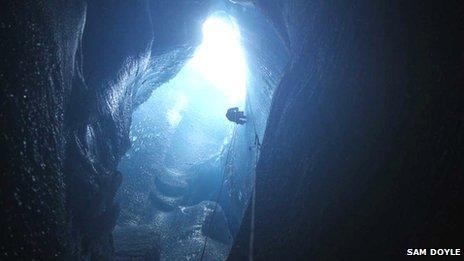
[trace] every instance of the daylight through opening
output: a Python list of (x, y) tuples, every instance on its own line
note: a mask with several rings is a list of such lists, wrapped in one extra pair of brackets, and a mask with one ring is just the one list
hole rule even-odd
[[(154, 91), (150, 98), (138, 107), (134, 113), (130, 132), (131, 147), (119, 164), (119, 169), (124, 175), (122, 187), (118, 194), (121, 210), (115, 234), (116, 239), (120, 238), (118, 233), (131, 234), (124, 229), (145, 227), (148, 231), (154, 231), (164, 238), (160, 247), (161, 254), (168, 259), (175, 259), (179, 251), (192, 251), (201, 256), (203, 248), (208, 252), (219, 251), (215, 256), (224, 260), (233, 241), (233, 235), (238, 229), (244, 205), (230, 206), (231, 196), (229, 187), (222, 190), (226, 177), (230, 178), (235, 157), (230, 151), (238, 147), (243, 158), (239, 165), (249, 168), (250, 164), (244, 161), (250, 158), (245, 125), (239, 125), (226, 119), (226, 113), (230, 107), (238, 107), (244, 112), (248, 78), (248, 69), (239, 29), (233, 18), (223, 13), (218, 13), (205, 20), (202, 29), (203, 37), (193, 56), (175, 77)], [(240, 194), (240, 202), (246, 202), (247, 196)], [(245, 175), (251, 175), (246, 171), (240, 171)], [(125, 242), (116, 240), (115, 245)], [(187, 233), (194, 236), (184, 238)], [(242, 190), (233, 189), (235, 194)], [(214, 219), (214, 227), (209, 228)]]

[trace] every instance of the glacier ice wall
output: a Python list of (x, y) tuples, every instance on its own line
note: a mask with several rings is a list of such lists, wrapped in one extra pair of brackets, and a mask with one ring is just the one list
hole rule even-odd
[[(252, 6), (238, 8), (233, 5), (224, 5), (215, 10), (222, 14), (229, 14), (240, 27), (249, 70), (248, 88), (245, 109), (249, 119), (249, 124), (237, 127), (232, 138), (232, 128), (228, 132), (229, 138), (223, 141), (224, 130), (217, 126), (231, 126), (224, 116), (227, 107), (214, 111), (222, 106), (215, 106), (220, 100), (211, 100), (216, 95), (213, 88), (207, 93), (196, 90), (194, 94), (189, 94), (191, 87), (186, 85), (208, 85), (189, 75), (192, 73), (188, 66), (175, 78), (154, 93), (134, 114), (131, 130), (132, 146), (119, 165), (119, 170), (123, 173), (124, 179), (117, 198), (121, 205), (121, 213), (116, 230), (115, 239), (116, 255), (121, 258), (128, 255), (142, 257), (154, 250), (161, 260), (171, 260), (177, 258), (178, 252), (190, 252), (189, 258), (199, 259), (205, 240), (207, 240), (207, 252), (222, 253), (217, 256), (209, 256), (213, 259), (225, 259), (232, 243), (231, 239), (236, 235), (249, 200), (252, 186), (257, 153), (256, 138), (262, 140), (272, 97), (273, 91), (281, 77), (288, 59), (288, 52), (270, 23)], [(147, 242), (155, 242), (153, 246), (144, 243), (131, 253), (131, 245), (126, 245), (121, 241), (126, 241), (126, 232), (144, 230)], [(217, 228), (209, 228), (209, 216), (222, 220), (227, 225)], [(160, 242), (167, 237), (170, 242), (190, 240), (195, 240), (181, 246)], [(172, 223), (156, 223), (159, 217), (172, 216), (176, 221)], [(174, 124), (167, 118), (174, 108), (180, 119)], [(211, 208), (198, 207), (207, 203), (217, 209), (221, 213), (218, 217), (210, 212)], [(258, 42), (249, 42), (248, 37), (253, 34), (262, 34), (262, 40)], [(167, 233), (166, 225), (179, 228), (183, 233)], [(187, 208), (196, 208), (204, 210), (185, 213), (178, 210)], [(214, 233), (228, 239), (225, 243), (209, 234)], [(202, 227), (201, 233), (194, 232), (197, 227)], [(192, 220), (197, 220), (195, 226), (191, 225)], [(187, 217), (178, 219), (178, 215)], [(210, 107), (205, 110), (205, 103)]]
[(209, 11), (211, 1), (76, 1), (63, 3), (35, 1), (14, 2), (8, 0), (1, 9), (2, 64), (1, 76), (2, 90), (2, 150), (6, 156), (2, 158), (1, 220), (9, 233), (2, 233), (1, 248), (4, 257), (69, 258), (111, 258), (113, 253), (112, 231), (119, 211), (113, 200), (122, 178), (116, 167), (120, 158), (130, 145), (128, 135), (132, 111), (148, 97), (152, 90), (175, 75), (192, 53), (199, 40), (200, 24)]
[[(248, 208), (247, 217), (242, 224), (248, 224), (254, 218), (254, 230), (242, 225), (229, 260), (247, 260), (251, 254), (255, 260), (362, 259), (402, 259), (408, 247), (457, 246), (462, 228), (462, 213), (457, 208), (462, 197), (463, 145), (461, 116), (464, 110), (458, 97), (462, 97), (462, 34), (460, 18), (463, 10), (457, 0), (438, 5), (432, 1), (412, 1), (405, 3), (398, 1), (273, 1), (257, 0), (253, 2), (273, 24), (290, 51), (291, 61), (274, 94), (257, 170), (255, 215), (251, 218), (252, 208)], [(249, 41), (256, 41), (259, 36), (253, 35)]]

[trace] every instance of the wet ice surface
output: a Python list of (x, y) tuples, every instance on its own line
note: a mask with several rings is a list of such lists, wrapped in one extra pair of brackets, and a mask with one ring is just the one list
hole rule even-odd
[[(118, 167), (125, 177), (118, 196), (121, 207), (121, 213), (114, 236), (116, 253), (120, 258), (134, 256), (140, 257), (158, 255), (163, 260), (198, 260), (205, 246), (204, 257), (208, 259), (221, 260), (225, 259), (233, 241), (229, 226), (232, 221), (235, 231), (242, 216), (239, 212), (245, 209), (228, 209), (226, 214), (223, 210), (224, 205), (230, 204), (230, 188), (221, 188), (227, 174), (224, 165), (233, 160), (232, 156), (225, 160), (225, 153), (232, 142), (232, 134), (244, 135), (233, 131), (235, 126), (224, 117), (227, 109), (234, 106), (243, 106), (245, 97), (246, 71), (236, 75), (232, 72), (244, 69), (243, 58), (236, 60), (240, 55), (240, 47), (234, 46), (233, 39), (215, 38), (209, 35), (194, 57), (173, 80), (155, 91), (153, 95), (134, 112), (130, 135), (132, 146)], [(204, 28), (219, 34), (226, 22), (214, 17), (213, 22), (206, 22)], [(226, 52), (220, 48), (229, 48), (233, 51)], [(222, 67), (220, 63), (227, 61)], [(221, 53), (227, 56), (221, 58)]]
[[(114, 241), (117, 259), (119, 256), (138, 258), (147, 257), (157, 257), (161, 260), (199, 260), (201, 256), (205, 240), (208, 240), (203, 257), (206, 260), (225, 260), (232, 241), (231, 235), (228, 233), (227, 226), (224, 215), (219, 205), (214, 216), (212, 215), (216, 203), (205, 201), (194, 206), (188, 207), (179, 207), (172, 211), (168, 212), (158, 212), (154, 217), (150, 224), (138, 226), (134, 226), (116, 227), (114, 234)], [(208, 231), (214, 231), (214, 233), (208, 233)]]
[[(221, 151), (229, 141), (233, 126), (226, 121), (223, 115), (227, 105), (221, 92), (202, 87), (205, 83), (191, 83), (195, 78), (187, 72), (156, 91), (154, 95), (135, 112), (131, 133), (132, 148), (123, 159), (119, 167), (124, 176), (123, 184), (118, 197), (122, 208), (118, 227), (114, 235), (116, 254), (123, 256), (143, 256), (158, 253), (162, 260), (195, 259), (201, 254), (205, 239), (209, 237), (204, 256), (213, 256), (224, 260), (232, 242), (226, 218), (220, 206), (215, 207), (216, 203), (206, 200), (214, 200), (217, 196), (219, 186), (222, 178)], [(190, 89), (178, 83), (188, 81), (192, 84)], [(217, 99), (209, 99), (213, 95)]]
[[(149, 8), (143, 3), (123, 3), (89, 2), (86, 8), (78, 1), (56, 6), (52, 2), (43, 10), (41, 2), (36, 5), (15, 5), (19, 11), (10, 16), (1, 17), (16, 23), (2, 22), (0, 26), (9, 36), (0, 44), (13, 52), (7, 57), (1, 78), (7, 82), (4, 94), (7, 98), (2, 106), (5, 121), (10, 123), (5, 135), (5, 161), (9, 162), (8, 187), (2, 200), (13, 202), (14, 209), (5, 209), (19, 215), (8, 215), (5, 223), (16, 223), (5, 234), (13, 248), (39, 242), (37, 246), (29, 247), (30, 251), (44, 250), (52, 256), (62, 253), (60, 246), (71, 247), (66, 250), (83, 258), (97, 255), (102, 257), (111, 256), (112, 252), (110, 237), (118, 211), (112, 200), (122, 175), (114, 168), (128, 148), (132, 112), (149, 97), (152, 91), (173, 77), (183, 66), (197, 44), (197, 25), (208, 11), (209, 1), (155, 1)], [(201, 89), (190, 90), (201, 99), (204, 106), (191, 107), (193, 102), (179, 93), (164, 97), (166, 103), (156, 102), (153, 111), (145, 111), (151, 118), (141, 116), (133, 121), (131, 140), (134, 146), (123, 162), (130, 158), (133, 163), (119, 166), (124, 175), (124, 183), (118, 194), (122, 209), (119, 226), (147, 226), (162, 213), (171, 213), (181, 206), (188, 208), (214, 199), (221, 179), (219, 166), (224, 164), (217, 156), (229, 142), (231, 131), (226, 122), (209, 119), (198, 123), (207, 108), (212, 118), (225, 120), (223, 114), (229, 105), (210, 91)], [(219, 200), (231, 231), (236, 231), (246, 202), (249, 189), (248, 170), (247, 135), (251, 133), (246, 126), (238, 131), (237, 145), (245, 150), (238, 153), (233, 176), (228, 176), (225, 182), (225, 191)], [(43, 27), (42, 15), (29, 16), (32, 9), (39, 11), (57, 10), (45, 16), (56, 15), (56, 28)], [(244, 80), (229, 73), (236, 67), (229, 63), (229, 71), (216, 74), (211, 79), (219, 83), (217, 76), (227, 77), (228, 88)], [(185, 177), (174, 184), (162, 175), (176, 173)], [(152, 34), (157, 35), (152, 48), (147, 50)], [(209, 61), (216, 61), (218, 52), (214, 52)], [(227, 56), (237, 58), (236, 52), (229, 52)], [(194, 81), (187, 86), (204, 86)], [(188, 117), (184, 113), (186, 108), (193, 114)], [(203, 68), (220, 68), (206, 64)], [(195, 135), (186, 135), (187, 128)], [(232, 43), (222, 39), (224, 46)], [(82, 46), (78, 45), (83, 31)], [(69, 118), (64, 122), (64, 110)], [(72, 223), (67, 228), (66, 219)]]
[[(203, 39), (208, 43), (200, 45), (194, 57), (175, 78), (155, 91), (151, 97), (134, 112), (130, 135), (132, 146), (118, 167), (124, 177), (118, 197), (121, 207), (121, 213), (114, 236), (117, 258), (156, 256), (163, 260), (198, 260), (207, 240), (204, 256), (206, 260), (225, 260), (239, 227), (251, 193), (251, 188), (257, 156), (256, 137), (262, 139), (273, 91), (277, 84), (285, 59), (277, 59), (282, 53), (282, 47), (276, 48), (275, 56), (268, 58), (274, 61), (272, 71), (261, 64), (263, 43), (253, 45), (246, 51), (246, 57), (259, 61), (251, 64), (251, 74), (247, 75), (247, 67), (245, 55), (233, 42), (242, 33), (250, 33), (245, 29), (224, 35), (224, 22), (213, 18), (214, 23), (206, 22), (204, 28), (214, 33), (217, 39), (209, 35)], [(237, 106), (246, 112), (250, 125), (236, 126), (225, 118), (226, 109)], [(242, 14), (244, 21), (260, 21), (252, 27), (268, 29), (272, 40), (278, 39), (263, 17), (256, 17), (251, 13)], [(246, 83), (250, 85), (245, 96)]]

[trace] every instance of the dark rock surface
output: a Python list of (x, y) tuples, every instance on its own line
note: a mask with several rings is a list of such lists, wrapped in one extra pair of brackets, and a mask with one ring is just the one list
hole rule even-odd
[(0, 116), (2, 129), (0, 138), (1, 154), (0, 221), (2, 228), (0, 239), (0, 249), (2, 258), (9, 259), (34, 256), (43, 259), (68, 255), (71, 242), (67, 224), (68, 220), (65, 207), (66, 191), (64, 166), (66, 151), (66, 135), (65, 114), (74, 83), (78, 84), (80, 61), (76, 59), (84, 25), (86, 5), (81, 1), (68, 1), (60, 3), (56, 1), (4, 1), (0, 10), (0, 47), (2, 51), (0, 58), (0, 73), (1, 95)]
[[(405, 257), (406, 249), (442, 246), (459, 248), (463, 227), (462, 205), (463, 165), (463, 99), (462, 7), (457, 0), (441, 3), (430, 1), (354, 1), (258, 1), (252, 1), (271, 19), (283, 36), (288, 35), (292, 62), (275, 93), (257, 171), (255, 220), (253, 256), (255, 260), (283, 260), (396, 259)], [(229, 260), (246, 260), (249, 254), (250, 220), (251, 207), (237, 239)]]

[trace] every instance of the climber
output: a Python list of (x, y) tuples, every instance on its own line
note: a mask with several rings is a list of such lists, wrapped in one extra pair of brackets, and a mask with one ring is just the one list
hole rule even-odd
[(243, 111), (240, 111), (238, 107), (232, 107), (234, 108), (229, 108), (227, 111), (226, 116), (228, 120), (236, 123), (242, 125), (246, 123), (246, 116), (245, 116)]

